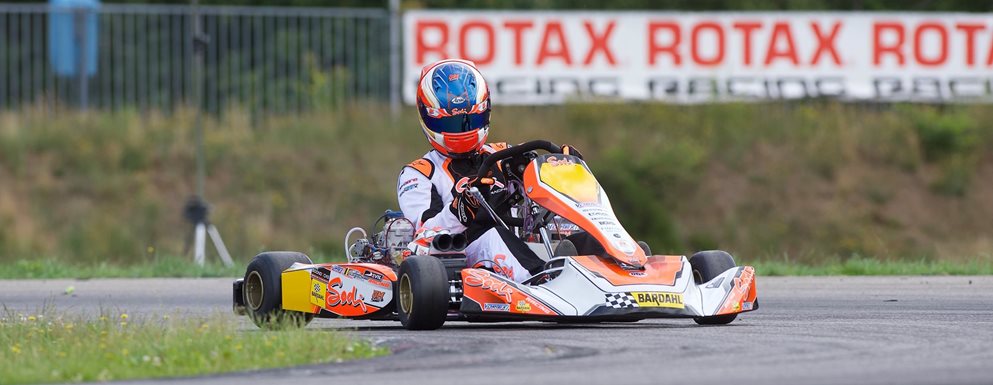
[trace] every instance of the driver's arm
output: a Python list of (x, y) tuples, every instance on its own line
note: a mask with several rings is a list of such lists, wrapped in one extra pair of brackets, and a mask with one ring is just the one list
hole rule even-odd
[(397, 195), (400, 208), (406, 218), (415, 224), (418, 231), (422, 228), (448, 230), (453, 233), (463, 232), (465, 228), (448, 208), (438, 191), (427, 177), (419, 171), (411, 167), (404, 167), (399, 176), (397, 188)]

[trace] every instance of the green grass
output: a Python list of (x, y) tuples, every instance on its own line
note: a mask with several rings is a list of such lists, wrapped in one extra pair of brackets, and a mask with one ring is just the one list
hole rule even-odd
[[(70, 278), (79, 279), (102, 278), (197, 278), (240, 277), (244, 275), (247, 262), (235, 261), (234, 266), (228, 267), (212, 260), (201, 267), (192, 262), (192, 257), (158, 257), (142, 264), (138, 263), (102, 262), (97, 263), (67, 262), (54, 258), (48, 258), (29, 260), (19, 260), (7, 263), (0, 262), (0, 279), (57, 279)], [(316, 263), (343, 262), (343, 258), (325, 257), (317, 255), (312, 257)], [(212, 255), (208, 254), (208, 259), (214, 259)]]
[[(744, 264), (755, 266), (759, 275), (768, 276), (881, 275), (993, 275), (993, 258), (979, 257), (963, 261), (955, 260), (902, 259), (896, 260), (884, 260), (859, 256), (847, 258), (828, 257), (817, 263), (775, 260), (766, 258), (740, 261)], [(244, 266), (238, 265), (229, 268), (213, 263), (200, 268), (187, 259), (177, 258), (164, 258), (142, 265), (119, 265), (104, 263), (92, 265), (69, 264), (52, 260), (22, 260), (7, 264), (0, 264), (0, 279), (79, 279), (102, 278), (150, 278), (154, 277), (183, 278), (238, 277), (244, 275)]]
[(96, 278), (139, 278), (156, 277), (197, 278), (220, 277), (235, 277), (244, 275), (245, 266), (238, 264), (231, 267), (226, 267), (217, 263), (209, 263), (202, 267), (198, 266), (192, 262), (192, 258), (160, 258), (145, 264), (131, 264), (127, 265), (104, 262), (90, 264), (66, 262), (53, 259), (25, 260), (20, 260), (10, 263), (0, 263), (0, 279), (48, 279), (71, 278), (81, 279)]
[[(659, 253), (674, 254), (714, 248), (730, 250), (746, 259), (762, 260), (785, 254), (798, 256), (790, 261), (816, 267), (824, 256), (874, 255), (884, 260), (949, 260), (993, 252), (993, 132), (993, 109), (983, 105), (861, 105), (811, 101), (800, 103), (684, 105), (646, 104), (575, 104), (537, 108), (504, 106), (494, 109), (490, 140), (517, 143), (538, 138), (572, 144), (582, 150), (625, 228)], [(60, 276), (107, 275), (102, 267), (88, 274), (89, 266), (136, 266), (169, 255), (181, 255), (189, 227), (182, 217), (183, 204), (193, 190), (193, 114), (189, 111), (132, 111), (53, 114), (30, 110), (0, 112), (0, 265), (0, 272), (11, 269), (44, 276), (38, 269), (57, 268), (17, 263), (42, 255), (79, 268)], [(299, 250), (311, 255), (341, 255), (344, 232), (355, 226), (367, 226), (385, 210), (398, 207), (394, 190), (399, 169), (429, 149), (410, 106), (394, 119), (379, 106), (341, 110), (324, 110), (253, 120), (250, 112), (235, 107), (203, 120), (208, 171), (206, 195), (212, 206), (211, 216), (239, 267), (261, 250)], [(197, 272), (184, 263), (147, 273), (144, 267), (114, 272), (114, 276), (168, 275), (229, 275), (222, 271)]]
[(854, 257), (843, 260), (837, 259), (829, 259), (826, 263), (816, 264), (791, 263), (782, 261), (760, 260), (749, 264), (755, 267), (758, 276), (855, 276), (880, 275), (993, 275), (993, 261), (989, 258), (978, 258), (967, 261), (921, 260), (883, 260), (860, 257)]
[(386, 349), (374, 347), (367, 343), (354, 341), (337, 332), (309, 329), (274, 331), (240, 330), (232, 316), (215, 316), (202, 318), (164, 317), (160, 319), (143, 319), (123, 313), (106, 313), (95, 319), (57, 314), (46, 310), (38, 314), (17, 314), (8, 310), (0, 319), (0, 384), (109, 381), (127, 379), (185, 376), (292, 366), (365, 358), (386, 354)]

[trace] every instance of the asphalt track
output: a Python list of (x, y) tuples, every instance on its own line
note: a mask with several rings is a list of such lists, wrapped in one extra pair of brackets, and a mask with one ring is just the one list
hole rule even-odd
[[(341, 331), (392, 348), (393, 355), (369, 360), (197, 378), (148, 381), (144, 383), (219, 384), (350, 384), (354, 383), (407, 384), (703, 384), (993, 384), (993, 277), (840, 277), (795, 278), (758, 277), (760, 308), (727, 326), (701, 327), (688, 320), (659, 320), (625, 324), (565, 325), (534, 323), (469, 324), (451, 322), (439, 331), (409, 332), (390, 322), (317, 320), (308, 327), (318, 339), (328, 331)], [(230, 279), (144, 279), (140, 280), (102, 280), (0, 281), (0, 302), (15, 311), (33, 311), (48, 303), (60, 311), (76, 313), (119, 311), (152, 316), (162, 313), (200, 315), (230, 311)], [(67, 286), (75, 286), (74, 295), (62, 295)], [(245, 332), (258, 332), (245, 321)]]

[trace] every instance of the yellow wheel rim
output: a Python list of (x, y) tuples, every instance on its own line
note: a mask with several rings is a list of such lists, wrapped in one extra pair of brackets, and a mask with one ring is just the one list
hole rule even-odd
[(413, 298), (412, 290), (410, 280), (407, 274), (404, 274), (401, 278), (400, 282), (399, 295), (400, 305), (402, 313), (410, 314), (412, 308)]
[(257, 310), (261, 308), (263, 299), (264, 285), (261, 276), (258, 271), (251, 271), (246, 279), (244, 289), (246, 302), (249, 308), (253, 310)]

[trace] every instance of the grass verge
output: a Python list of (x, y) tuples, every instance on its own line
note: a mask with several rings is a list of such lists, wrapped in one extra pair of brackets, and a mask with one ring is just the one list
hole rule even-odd
[(47, 310), (39, 314), (17, 314), (7, 310), (0, 321), (0, 384), (12, 384), (107, 381), (129, 379), (186, 376), (291, 366), (365, 358), (386, 354), (386, 350), (363, 342), (353, 341), (338, 333), (311, 329), (276, 331), (239, 331), (233, 317), (220, 315), (201, 318), (188, 318), (136, 319), (125, 313), (104, 314), (95, 319), (60, 315)]
[(993, 261), (989, 258), (978, 258), (966, 261), (928, 260), (900, 260), (890, 261), (859, 257), (854, 257), (846, 259), (832, 259), (822, 264), (814, 265), (779, 261), (763, 260), (746, 263), (755, 266), (757, 276), (827, 276), (831, 275), (842, 276), (893, 275), (993, 275)]
[[(832, 257), (815, 264), (806, 262), (780, 261), (770, 259), (744, 260), (740, 263), (756, 267), (758, 274), (766, 276), (887, 275), (993, 275), (993, 257), (979, 257), (969, 260), (882, 260), (858, 256), (848, 258)], [(94, 265), (70, 264), (53, 260), (22, 260), (7, 264), (0, 264), (0, 279), (68, 279), (113, 278), (192, 278), (239, 277), (244, 274), (244, 266), (225, 267), (217, 264), (208, 264), (202, 268), (193, 264), (187, 259), (174, 257), (158, 259), (143, 265), (123, 265), (104, 263)], [(327, 259), (318, 259), (314, 262), (327, 262)]]
[(231, 267), (226, 267), (216, 263), (209, 263), (204, 266), (197, 266), (188, 258), (169, 257), (156, 259), (144, 264), (118, 264), (104, 262), (93, 264), (65, 262), (53, 259), (22, 260), (0, 264), (0, 279), (49, 279), (72, 278), (80, 279), (99, 278), (139, 278), (162, 277), (188, 278), (231, 277), (243, 276), (245, 267), (241, 263)]

